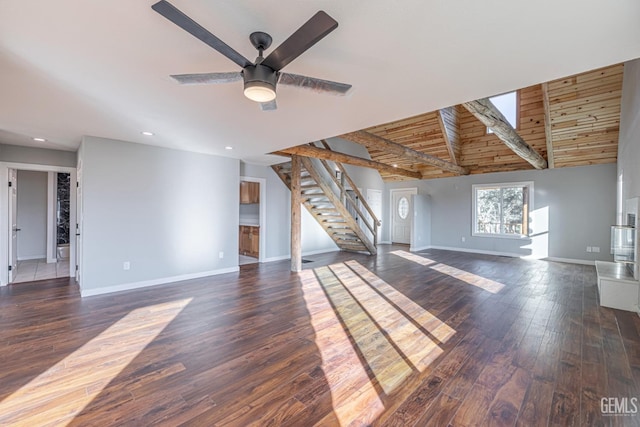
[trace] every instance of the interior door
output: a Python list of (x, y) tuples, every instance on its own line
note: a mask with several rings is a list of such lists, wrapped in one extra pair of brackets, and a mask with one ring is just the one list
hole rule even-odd
[(392, 191), (392, 195), (391, 199), (392, 205), (392, 242), (395, 243), (410, 244), (411, 234), (411, 217), (413, 214), (412, 194), (416, 194), (416, 190), (405, 190), (401, 191)]
[(9, 217), (10, 234), (9, 245), (9, 271), (8, 282), (10, 283), (14, 280), (17, 269), (17, 238), (19, 230), (17, 226), (17, 169), (9, 169)]

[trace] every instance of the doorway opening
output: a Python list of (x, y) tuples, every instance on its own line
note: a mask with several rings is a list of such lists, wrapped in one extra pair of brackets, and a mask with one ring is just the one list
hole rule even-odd
[(8, 181), (9, 185), (0, 190), (0, 198), (7, 200), (7, 209), (0, 210), (0, 267), (5, 273), (0, 275), (0, 284), (20, 283), (57, 278), (75, 276), (75, 243), (71, 236), (71, 231), (75, 226), (75, 193), (71, 185), (76, 179), (75, 168), (13, 163), (0, 163), (0, 176), (4, 175)]
[(17, 170), (15, 184), (16, 200), (15, 255), (16, 262), (11, 283), (21, 283), (70, 276), (70, 254), (69, 241), (70, 215), (70, 173), (21, 170)]
[(266, 209), (266, 180), (262, 178), (245, 177), (243, 175), (240, 179), (239, 238), (239, 265), (245, 265), (263, 262), (265, 251)]

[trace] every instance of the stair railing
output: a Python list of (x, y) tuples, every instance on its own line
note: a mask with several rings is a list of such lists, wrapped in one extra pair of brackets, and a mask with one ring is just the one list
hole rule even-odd
[[(351, 178), (342, 164), (334, 161), (331, 161), (344, 178), (348, 183), (355, 195), (355, 199), (346, 190), (342, 182), (336, 176), (335, 169), (330, 166), (327, 160), (317, 159), (321, 163), (336, 185), (340, 192), (341, 200), (346, 201), (352, 206), (357, 215), (371, 233), (373, 237), (373, 245), (377, 248), (378, 228), (381, 224), (371, 208)], [(333, 151), (325, 140), (320, 141), (326, 150)], [(364, 207), (365, 211), (369, 214), (369, 218), (361, 211), (360, 206)]]

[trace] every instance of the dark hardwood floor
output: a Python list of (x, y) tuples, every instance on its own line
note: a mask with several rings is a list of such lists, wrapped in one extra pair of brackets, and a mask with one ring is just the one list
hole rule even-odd
[(605, 414), (601, 412), (640, 409), (640, 316), (598, 306), (595, 267), (433, 250), (410, 254), (404, 246), (381, 246), (378, 256), (338, 253), (313, 256), (299, 275), (288, 272), (289, 262), (242, 266), (241, 272), (143, 289), (81, 299), (77, 287), (64, 278), (0, 288), (0, 425), (115, 425), (234, 425), (310, 425), (469, 426), (474, 425), (535, 426), (640, 425), (640, 415)]

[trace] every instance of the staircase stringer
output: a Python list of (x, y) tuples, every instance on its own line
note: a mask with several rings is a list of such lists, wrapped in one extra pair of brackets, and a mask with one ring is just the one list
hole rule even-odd
[(307, 171), (320, 187), (326, 196), (333, 205), (337, 211), (341, 214), (352, 233), (356, 235), (371, 254), (376, 254), (377, 250), (362, 230), (340, 199), (334, 192), (330, 185), (322, 178), (309, 158), (305, 157), (301, 157), (302, 164), (303, 164)]

